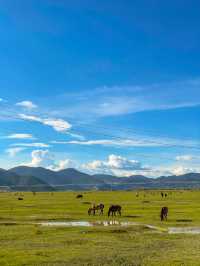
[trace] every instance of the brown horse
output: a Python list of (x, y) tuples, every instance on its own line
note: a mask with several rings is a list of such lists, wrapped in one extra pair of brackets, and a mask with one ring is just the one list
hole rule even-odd
[(103, 215), (104, 208), (104, 204), (100, 203), (99, 205), (94, 205), (88, 209), (88, 215), (91, 215), (93, 212), (93, 215), (95, 215), (97, 210), (98, 213), (99, 211), (99, 215)]
[(161, 221), (166, 220), (167, 220), (168, 212), (168, 207), (162, 207), (160, 214), (160, 217)]
[(108, 216), (112, 215), (110, 216), (116, 216), (116, 212), (117, 213), (121, 216), (121, 211), (122, 207), (119, 205), (111, 205), (108, 211)]

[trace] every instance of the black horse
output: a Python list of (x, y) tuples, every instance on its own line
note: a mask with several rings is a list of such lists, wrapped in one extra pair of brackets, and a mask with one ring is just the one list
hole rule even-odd
[(160, 217), (161, 221), (166, 220), (167, 220), (168, 212), (168, 207), (162, 207), (160, 214)]
[(112, 215), (110, 216), (116, 216), (116, 212), (117, 213), (121, 216), (121, 211), (122, 207), (119, 205), (111, 205), (108, 211), (108, 216)]

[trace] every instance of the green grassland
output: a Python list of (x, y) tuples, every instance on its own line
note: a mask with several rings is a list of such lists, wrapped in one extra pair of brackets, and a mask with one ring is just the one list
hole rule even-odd
[[(160, 191), (140, 191), (138, 198), (135, 191), (103, 192), (83, 192), (83, 199), (76, 199), (77, 192), (53, 192), (37, 193), (34, 195), (30, 192), (22, 193), (25, 200), (21, 201), (17, 200), (19, 193), (11, 192), (4, 192), (0, 193), (0, 265), (121, 265), (144, 265), (148, 266), (157, 265), (187, 265), (191, 266), (200, 265), (200, 235), (180, 234), (167, 234), (166, 228), (173, 226), (200, 226), (200, 191), (185, 190), (185, 191), (167, 191), (167, 198), (161, 198)], [(122, 217), (117, 217), (116, 220), (121, 221), (129, 221), (138, 223), (139, 224), (126, 227), (114, 226), (105, 227), (101, 226), (89, 227), (44, 227), (37, 224), (41, 221), (105, 221), (111, 219), (107, 217), (107, 211), (110, 204), (120, 204), (122, 207)], [(87, 210), (91, 203), (99, 203), (101, 202), (105, 203), (105, 212), (104, 216), (87, 216)], [(162, 206), (167, 206), (169, 209), (169, 214), (168, 221), (160, 222), (159, 215)], [(144, 227), (144, 224), (156, 225), (161, 230), (155, 230)]]

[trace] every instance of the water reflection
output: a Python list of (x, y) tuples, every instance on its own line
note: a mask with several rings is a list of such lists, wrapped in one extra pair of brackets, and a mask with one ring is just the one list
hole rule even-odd
[(92, 222), (86, 221), (74, 221), (68, 222), (70, 221), (64, 222), (46, 222), (42, 222), (38, 223), (39, 225), (46, 226), (55, 226), (74, 227), (82, 226), (85, 227), (102, 226), (125, 226), (136, 225), (136, 223), (132, 222), (127, 222), (114, 220), (111, 220), (107, 221), (90, 221)]
[(172, 227), (168, 228), (168, 233), (171, 234), (200, 234), (200, 227)]
[(36, 224), (43, 226), (56, 227), (89, 227), (102, 226), (106, 227), (111, 226), (118, 226), (122, 227), (131, 226), (142, 226), (149, 229), (154, 230), (154, 232), (165, 232), (171, 234), (200, 234), (200, 227), (177, 227), (161, 228), (153, 225), (136, 223), (137, 222), (123, 221), (113, 220), (109, 220), (107, 221), (77, 221), (57, 222), (54, 221), (42, 222)]

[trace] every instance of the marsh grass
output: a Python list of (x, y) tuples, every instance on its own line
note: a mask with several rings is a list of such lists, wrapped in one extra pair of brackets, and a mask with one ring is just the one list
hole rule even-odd
[[(83, 199), (75, 199), (78, 193), (70, 192), (46, 193), (36, 193), (35, 197), (32, 193), (24, 193), (24, 198), (23, 202), (17, 200), (17, 196), (12, 193), (0, 193), (0, 265), (14, 265), (18, 266), (25, 265), (115, 265), (145, 266), (162, 265), (169, 266), (188, 265), (195, 266), (200, 265), (200, 235), (168, 235), (165, 229), (170, 226), (200, 226), (200, 191), (173, 191), (169, 193), (167, 199), (161, 199), (159, 191), (140, 191), (138, 199), (135, 192), (129, 192), (95, 192), (83, 193)], [(85, 202), (103, 202), (107, 211), (110, 204), (118, 204), (122, 205), (122, 217), (116, 218), (120, 221), (130, 221), (145, 224), (157, 225), (160, 229), (160, 232), (139, 225), (124, 227), (116, 226), (104, 227), (100, 226), (87, 228), (79, 227), (43, 227), (33, 223), (40, 221), (84, 221), (107, 220), (107, 215), (95, 217), (87, 215), (88, 204), (82, 204)], [(169, 218), (167, 222), (161, 223), (159, 219), (159, 213), (162, 206), (169, 206)]]

